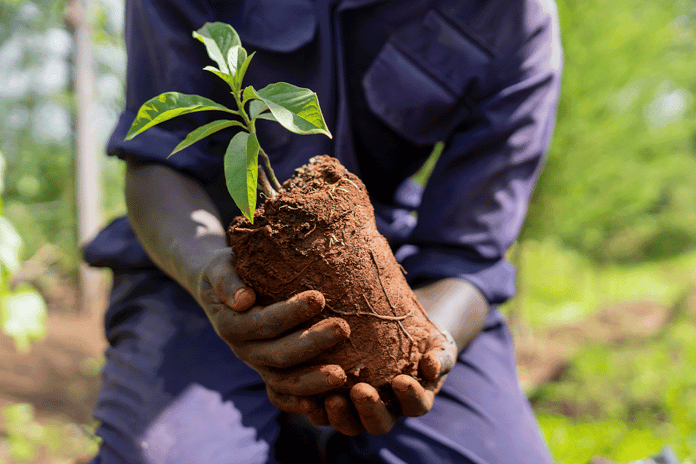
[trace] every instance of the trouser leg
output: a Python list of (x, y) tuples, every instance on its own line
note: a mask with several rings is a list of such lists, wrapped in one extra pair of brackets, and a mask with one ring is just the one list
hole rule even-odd
[(517, 378), (513, 343), (506, 322), (494, 311), (489, 319), (485, 329), (458, 358), (440, 393), (436, 396), (432, 410), (422, 417), (401, 419), (388, 435), (372, 436), (365, 433), (350, 439), (338, 437), (329, 443), (328, 461), (334, 463), (380, 462), (393, 464), (440, 463), (509, 464), (551, 464), (552, 459), (526, 397), (521, 390)]
[(205, 464), (260, 463), (273, 462), (273, 444), (279, 429), (275, 421), (278, 412), (268, 401), (263, 383), (257, 373), (235, 358), (228, 346), (216, 335), (203, 312), (186, 292), (156, 270), (115, 276), (110, 306), (106, 315), (106, 334), (109, 342), (101, 387), (93, 415), (102, 423), (96, 432), (102, 440), (98, 456), (93, 460), (93, 464), (129, 463)]

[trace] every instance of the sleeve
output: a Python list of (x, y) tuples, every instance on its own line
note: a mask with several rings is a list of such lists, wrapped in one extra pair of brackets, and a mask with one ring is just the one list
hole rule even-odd
[(192, 32), (202, 26), (206, 20), (212, 17), (208, 2), (191, 2), (183, 0), (126, 0), (125, 38), (128, 60), (127, 64), (125, 109), (121, 114), (107, 146), (107, 154), (122, 158), (131, 157), (141, 161), (167, 164), (205, 183), (212, 181), (221, 168), (220, 148), (213, 138), (204, 140), (169, 158), (170, 151), (194, 128), (213, 120), (217, 115), (212, 112), (201, 112), (179, 117), (151, 128), (129, 141), (123, 140), (141, 105), (149, 99), (167, 91), (174, 91), (205, 96), (225, 105), (233, 104), (224, 83), (211, 74), (201, 71), (207, 64), (206, 55), (202, 50), (203, 45), (192, 37)]
[[(491, 54), (495, 72), (489, 79), (490, 88), (480, 100), (471, 105), (466, 117), (456, 122), (456, 126), (446, 139), (446, 147), (438, 160), (425, 188), (417, 213), (418, 221), (408, 240), (414, 251), (402, 261), (410, 280), (458, 277), (474, 283), (491, 304), (500, 304), (514, 295), (515, 268), (505, 257), (505, 253), (517, 236), (523, 223), (530, 197), (543, 165), (554, 126), (559, 92), (562, 56), (555, 5), (548, 3), (538, 3), (543, 14), (529, 12), (520, 25), (498, 29), (496, 41), (514, 45), (503, 56)], [(480, 83), (479, 89), (485, 88), (485, 83)]]

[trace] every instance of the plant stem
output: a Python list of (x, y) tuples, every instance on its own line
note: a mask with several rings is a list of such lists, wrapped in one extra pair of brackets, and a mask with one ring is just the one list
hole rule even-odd
[[(269, 158), (263, 149), (259, 147), (259, 154), (263, 162), (263, 166), (259, 166), (258, 173), (258, 186), (267, 198), (275, 198), (280, 188), (280, 184), (277, 179), (271, 166)], [(238, 106), (240, 115), (242, 118), (248, 132), (251, 133), (255, 133), (255, 128), (254, 121), (251, 120), (247, 114), (242, 103), (241, 95), (241, 88), (237, 91), (233, 91), (232, 93)], [(267, 176), (265, 171), (268, 171), (270, 178)]]
[(258, 176), (258, 186), (261, 190), (261, 191), (267, 198), (272, 199), (277, 196), (277, 192), (271, 185), (267, 177), (263, 168), (259, 165)]
[(268, 156), (262, 148), (259, 149), (259, 154), (268, 173), (272, 187), (277, 191), (280, 191), (281, 186), (275, 175), (275, 174), (271, 166), (270, 160)]

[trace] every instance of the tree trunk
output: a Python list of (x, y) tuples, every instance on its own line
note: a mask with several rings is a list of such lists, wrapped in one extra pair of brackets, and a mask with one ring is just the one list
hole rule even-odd
[[(81, 247), (96, 235), (101, 225), (102, 209), (102, 194), (100, 162), (96, 145), (96, 130), (94, 118), (94, 69), (91, 52), (91, 25), (88, 14), (88, 0), (73, 0), (67, 7), (66, 18), (72, 29), (75, 44), (74, 61), (74, 84), (76, 103), (75, 147), (76, 151), (76, 199), (78, 219), (77, 227), (78, 243)], [(101, 283), (101, 272), (82, 263), (80, 267), (80, 311), (84, 313), (89, 311), (102, 301), (103, 287)]]

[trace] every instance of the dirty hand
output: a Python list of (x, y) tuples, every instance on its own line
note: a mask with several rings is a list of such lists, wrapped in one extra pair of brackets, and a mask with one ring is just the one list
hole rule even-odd
[(430, 344), (419, 365), (419, 370), (423, 379), (421, 383), (411, 376), (401, 374), (394, 378), (391, 385), (398, 402), (398, 407), (388, 409), (380, 398), (376, 389), (365, 383), (359, 383), (352, 387), (349, 394), (331, 393), (324, 398), (323, 402), (315, 398), (304, 398), (303, 403), (303, 411), (315, 425), (329, 425), (345, 435), (354, 436), (365, 430), (371, 434), (383, 434), (389, 432), (400, 416), (415, 417), (424, 415), (432, 408), (434, 397), (440, 389), (447, 375), (456, 363), (457, 347), (449, 332), (434, 330), (431, 337)]
[(316, 356), (337, 343), (349, 337), (350, 331), (348, 324), (341, 318), (325, 318), (305, 330), (297, 327), (322, 312), (325, 303), (323, 295), (316, 291), (303, 292), (287, 300), (263, 307), (254, 305), (256, 297), (255, 293), (241, 282), (234, 271), (231, 249), (225, 248), (217, 251), (203, 268), (198, 279), (198, 300), (219, 336), (231, 347), (236, 356), (258, 372), (265, 382), (272, 401), (280, 402), (286, 397), (295, 402), (293, 398), (324, 393), (341, 386), (346, 380), (345, 371), (338, 365), (298, 366)]

